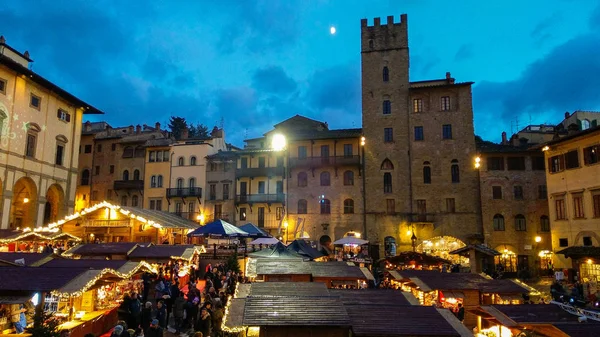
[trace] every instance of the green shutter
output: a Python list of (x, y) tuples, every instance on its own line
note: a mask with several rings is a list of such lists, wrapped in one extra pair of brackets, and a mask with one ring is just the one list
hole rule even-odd
[(592, 120), (591, 123), (591, 127), (596, 127), (597, 125), (597, 120)]

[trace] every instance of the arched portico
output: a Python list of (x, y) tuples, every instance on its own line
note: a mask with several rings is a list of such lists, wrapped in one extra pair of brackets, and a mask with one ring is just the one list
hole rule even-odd
[(32, 228), (36, 226), (37, 203), (38, 197), (37, 188), (35, 183), (30, 177), (23, 177), (16, 181), (12, 190), (13, 194), (11, 201), (10, 213), (9, 228), (18, 228), (30, 227)]
[(64, 191), (61, 186), (57, 184), (52, 184), (49, 188), (46, 194), (46, 201), (44, 209), (44, 213), (43, 224), (46, 225), (55, 222), (64, 217), (65, 213)]

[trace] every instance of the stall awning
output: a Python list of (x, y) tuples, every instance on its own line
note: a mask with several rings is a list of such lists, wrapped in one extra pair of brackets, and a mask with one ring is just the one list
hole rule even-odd
[(30, 295), (10, 296), (7, 295), (5, 296), (0, 295), (0, 304), (20, 304), (25, 303), (31, 299), (33, 297)]

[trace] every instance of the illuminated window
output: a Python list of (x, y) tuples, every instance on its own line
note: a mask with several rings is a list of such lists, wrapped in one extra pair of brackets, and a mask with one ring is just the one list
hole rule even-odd
[(423, 112), (423, 103), (422, 99), (413, 99), (413, 112), (417, 113), (422, 112)]

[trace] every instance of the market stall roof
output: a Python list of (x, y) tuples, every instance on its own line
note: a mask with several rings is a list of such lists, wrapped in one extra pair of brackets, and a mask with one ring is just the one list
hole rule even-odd
[(489, 256), (496, 256), (501, 255), (501, 253), (485, 245), (481, 244), (470, 244), (468, 245), (450, 252), (449, 254), (459, 255), (469, 257), (470, 251), (473, 250)]
[(271, 245), (276, 244), (281, 241), (276, 238), (271, 237), (269, 238), (259, 238), (252, 241), (247, 244), (251, 245)]
[(305, 240), (300, 239), (296, 239), (286, 247), (288, 250), (292, 250), (300, 255), (313, 260), (326, 256), (320, 252), (307, 243)]
[(285, 297), (274, 297), (270, 298), (262, 297), (248, 297), (245, 301), (245, 306), (243, 322), (245, 326), (317, 326), (342, 327), (350, 327), (350, 321), (345, 308), (338, 299), (330, 297), (299, 297), (292, 300)]
[(272, 247), (266, 248), (259, 251), (248, 254), (251, 258), (273, 258), (282, 259), (280, 258), (287, 259), (305, 259), (305, 257), (294, 251), (289, 249), (282, 243), (279, 241)]
[(257, 226), (251, 223), (248, 223), (241, 226), (239, 226), (239, 229), (249, 234), (249, 237), (254, 238), (268, 238), (272, 237), (268, 232)]
[(57, 268), (35, 267), (2, 267), (0, 270), (0, 292), (4, 293), (13, 291), (34, 292), (49, 292), (60, 288), (64, 286), (86, 270), (79, 268)]
[(467, 336), (464, 331), (461, 334), (435, 307), (415, 306), (403, 306), (372, 304), (370, 305), (362, 304), (360, 305), (344, 305), (348, 313), (352, 327), (353, 335), (360, 336), (459, 336)]
[(254, 297), (259, 297), (263, 296), (271, 297), (275, 296), (286, 297), (300, 297), (323, 296), (330, 296), (329, 292), (325, 283), (319, 282), (258, 282), (256, 283), (252, 283), (247, 296)]
[(347, 236), (332, 243), (335, 245), (364, 245), (369, 243), (369, 241), (354, 237), (350, 236)]
[(370, 278), (368, 275), (372, 276), (367, 269), (363, 270), (359, 266), (355, 266), (336, 264), (330, 264), (326, 262), (314, 262), (310, 264), (311, 273), (314, 278), (321, 278), (344, 279), (363, 280), (367, 280)]
[(141, 243), (129, 242), (120, 242), (118, 243), (91, 243), (78, 245), (70, 249), (62, 254), (62, 255), (67, 257), (75, 255), (84, 256), (91, 256), (114, 255), (127, 255), (137, 247)]
[(588, 321), (584, 323), (577, 322), (567, 323), (557, 323), (553, 324), (554, 327), (564, 333), (568, 336), (587, 337), (597, 337), (600, 330), (600, 325), (594, 322)]
[(27, 266), (42, 264), (42, 263), (52, 259), (54, 255), (51, 253), (34, 253), (12, 252), (0, 252), (0, 260), (6, 261), (18, 264), (22, 261), (24, 262), (23, 264)]
[(203, 252), (203, 247), (197, 247), (193, 245), (152, 245), (148, 246), (138, 246), (127, 255), (131, 258), (141, 258), (151, 260), (183, 260), (190, 261), (194, 256)]
[(233, 298), (228, 301), (228, 313), (226, 317), (223, 322), (225, 329), (238, 329), (243, 327), (244, 314), (245, 306), (245, 298)]
[(561, 250), (555, 253), (558, 254), (562, 254), (567, 258), (571, 258), (600, 257), (600, 247), (588, 246), (573, 246)]
[(418, 300), (411, 293), (388, 289), (362, 289), (358, 290), (348, 289), (328, 289), (329, 294), (340, 298), (344, 305), (380, 305), (403, 306), (420, 305)]
[(248, 237), (248, 233), (229, 223), (223, 220), (219, 219), (197, 228), (187, 235), (190, 237), (206, 236), (225, 237)]
[(312, 271), (308, 262), (301, 262), (297, 260), (267, 259), (256, 259), (256, 274), (259, 275), (311, 275)]
[(424, 253), (411, 251), (406, 252), (402, 252), (395, 256), (385, 258), (385, 261), (392, 264), (399, 265), (405, 265), (412, 264), (429, 266), (434, 265), (449, 265), (453, 263), (442, 258)]
[(51, 229), (39, 230), (27, 230), (29, 229), (22, 230), (6, 229), (2, 229), (0, 232), (0, 243), (9, 243), (19, 241), (47, 241), (64, 240), (66, 239), (76, 241), (81, 241), (81, 239), (68, 233), (59, 232), (58, 229), (49, 230)]
[(32, 298), (31, 294), (28, 294), (24, 295), (0, 295), (0, 304), (21, 304), (25, 303), (31, 299)]
[[(480, 308), (485, 312), (489, 314), (504, 325), (510, 327), (525, 324), (532, 324), (576, 322), (578, 321), (578, 316), (571, 314), (554, 304), (521, 304), (517, 305), (499, 305), (481, 306)], [(600, 329), (600, 324), (597, 325)]]
[(319, 262), (292, 260), (287, 259), (283, 260), (279, 259), (256, 259), (256, 275), (310, 275), (315, 278), (326, 278), (342, 280), (368, 280), (374, 278), (366, 268), (362, 269), (352, 263), (340, 262)]
[(76, 297), (80, 296), (87, 291), (94, 289), (106, 283), (110, 283), (126, 279), (119, 275), (112, 269), (104, 269), (100, 270), (87, 270), (70, 280), (64, 285), (57, 289), (54, 289), (53, 294), (64, 297), (74, 296)]

